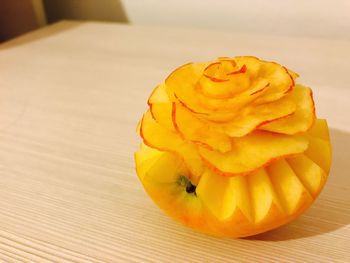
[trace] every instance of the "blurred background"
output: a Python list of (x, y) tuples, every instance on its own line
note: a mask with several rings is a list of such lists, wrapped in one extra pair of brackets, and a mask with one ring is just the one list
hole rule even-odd
[(324, 37), (342, 39), (350, 39), (350, 0), (334, 0), (330, 1), (316, 0), (271, 0), (267, 1), (259, 0), (247, 0), (243, 1), (229, 0), (178, 0), (174, 1), (154, 0), (30, 0), (0, 0), (0, 41), (4, 41), (19, 35), (57, 21), (66, 19), (103, 21), (158, 26), (203, 28), (211, 30), (258, 33), (276, 35), (292, 35), (314, 37)]

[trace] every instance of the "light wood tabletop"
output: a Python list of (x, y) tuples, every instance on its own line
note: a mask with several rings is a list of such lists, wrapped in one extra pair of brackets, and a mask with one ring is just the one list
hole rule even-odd
[[(350, 41), (338, 39), (253, 35), (243, 33), (137, 26), (88, 22), (73, 22), (65, 21), (0, 45), (0, 259), (5, 262), (350, 262), (350, 167), (348, 158), (350, 154)], [(313, 87), (319, 117), (328, 119), (333, 147), (333, 165), (329, 181), (319, 198), (307, 212), (295, 221), (276, 230), (250, 238), (240, 239), (215, 238), (194, 232), (171, 220), (159, 210), (145, 193), (137, 178), (134, 168), (133, 155), (140, 141), (135, 131), (137, 122), (147, 107), (146, 100), (152, 89), (176, 67), (187, 62), (210, 60), (220, 56), (233, 56), (246, 54), (280, 62), (302, 75), (299, 82)]]

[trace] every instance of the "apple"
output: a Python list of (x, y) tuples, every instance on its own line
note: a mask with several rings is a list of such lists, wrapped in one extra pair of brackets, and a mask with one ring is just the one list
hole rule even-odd
[(254, 57), (247, 56), (231, 58), (223, 57), (212, 62), (190, 63), (178, 68), (162, 83), (155, 88), (148, 100), (149, 108), (137, 126), (137, 131), (143, 140), (139, 150), (135, 153), (136, 171), (145, 190), (158, 206), (176, 220), (198, 231), (216, 236), (241, 237), (253, 235), (276, 228), (293, 220), (312, 204), (326, 183), (331, 164), (331, 147), (328, 128), (326, 120), (317, 118), (311, 89), (299, 84), (294, 84), (298, 75), (285, 67), (273, 62), (264, 61)]

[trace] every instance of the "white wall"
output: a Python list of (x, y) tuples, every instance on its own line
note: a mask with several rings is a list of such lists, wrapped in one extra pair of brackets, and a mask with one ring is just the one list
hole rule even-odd
[(121, 0), (130, 22), (136, 24), (203, 28), (226, 31), (228, 30), (233, 31), (258, 32), (264, 34), (293, 35), (324, 37), (345, 38), (350, 39), (350, 0), (238, 0), (173, 0)]

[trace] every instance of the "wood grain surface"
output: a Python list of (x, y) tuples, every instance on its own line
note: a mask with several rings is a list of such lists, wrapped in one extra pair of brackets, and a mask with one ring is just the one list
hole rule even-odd
[[(217, 32), (97, 23), (61, 22), (0, 46), (0, 259), (4, 262), (350, 262), (350, 174), (349, 170), (350, 140), (349, 97), (350, 41), (341, 40), (236, 34), (232, 32)], [(135, 132), (136, 123), (146, 108), (146, 99), (155, 85), (163, 80), (172, 69), (187, 62), (212, 59), (218, 56), (245, 55), (252, 55), (281, 62), (302, 75), (300, 82), (313, 87), (319, 117), (327, 118), (331, 127), (334, 161), (329, 181), (319, 198), (307, 212), (294, 222), (271, 232), (244, 239), (220, 239), (196, 233), (172, 221), (155, 206), (142, 189), (134, 171), (133, 154), (140, 141)]]

